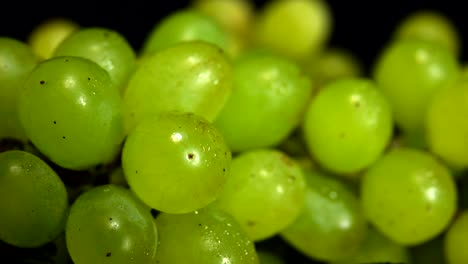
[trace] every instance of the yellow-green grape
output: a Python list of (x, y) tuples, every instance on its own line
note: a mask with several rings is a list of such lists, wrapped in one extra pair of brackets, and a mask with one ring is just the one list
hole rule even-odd
[(125, 188), (113, 185), (105, 185), (94, 187), (80, 195), (71, 206), (70, 213), (66, 225), (65, 231), (67, 248), (74, 264), (85, 264), (120, 263), (151, 264), (155, 263), (156, 254), (158, 243), (158, 230), (150, 211), (134, 194)]
[(258, 149), (241, 153), (232, 160), (231, 171), (225, 186), (214, 205), (232, 215), (246, 231), (250, 238), (255, 241), (263, 240), (273, 236), (285, 228), (295, 220), (303, 208), (305, 191), (305, 183), (301, 169), (297, 163), (280, 151), (269, 149)]
[(107, 72), (97, 64), (87, 59), (78, 57), (56, 57), (40, 63), (29, 75), (19, 96), (18, 108), (21, 123), (28, 137), (32, 142), (42, 153), (59, 166), (70, 169), (79, 170), (87, 169), (96, 165), (109, 162), (119, 153), (124, 136), (121, 109), (121, 100), (120, 93), (111, 80)]
[(254, 17), (254, 6), (252, 2), (248, 0), (223, 0), (219, 1), (207, 0), (194, 0), (192, 4), (193, 8), (213, 18), (223, 27), (227, 34), (228, 42), (227, 52), (234, 57), (240, 55), (247, 47), (249, 43), (249, 37)]
[(29, 35), (27, 41), (36, 55), (43, 60), (51, 58), (57, 46), (65, 39), (74, 32), (80, 28), (80, 25), (76, 22), (68, 18), (62, 17), (55, 17), (42, 21), (40, 24), (33, 28), (32, 32)]
[(436, 44), (430, 42), (419, 40), (400, 40), (392, 43), (382, 50), (380, 54), (376, 59), (376, 63), (373, 74), (378, 86), (387, 98), (391, 105), (393, 110), (395, 123), (403, 132), (406, 137), (418, 138), (423, 141), (424, 122), (428, 105), (434, 94), (440, 89), (457, 79), (459, 72), (459, 66), (455, 57), (452, 53)]
[(367, 232), (366, 237), (364, 241), (361, 246), (356, 253), (352, 256), (343, 260), (332, 262), (329, 264), (352, 264), (375, 263), (410, 263), (409, 249), (393, 241), (384, 235), (374, 228), (370, 227)]
[(274, 252), (261, 249), (256, 249), (259, 260), (259, 263), (262, 264), (285, 264), (284, 260), (279, 256), (276, 254)]
[(41, 246), (56, 239), (64, 229), (68, 211), (68, 202), (67, 191), (64, 184), (56, 173), (42, 160), (38, 157), (27, 152), (13, 150), (0, 153), (0, 216), (0, 240), (18, 247), (32, 248)]
[(305, 67), (310, 73), (311, 78), (315, 83), (319, 87), (337, 79), (347, 78), (362, 77), (364, 74), (364, 70), (362, 62), (354, 54), (347, 50), (339, 48), (328, 48), (307, 62)]
[(125, 37), (118, 32), (114, 30), (106, 28), (83, 28), (73, 33), (58, 46), (54, 53), (54, 57), (61, 56), (76, 56), (90, 59), (106, 70), (117, 87), (122, 91), (125, 89), (128, 80), (130, 76), (136, 68), (136, 56), (135, 52)]
[(230, 171), (231, 153), (224, 141), (222, 136), (211, 123), (201, 117), (188, 113), (164, 113), (144, 119), (128, 136), (122, 151), (122, 165), (124, 173), (130, 187), (146, 204), (159, 211), (170, 213), (187, 213), (204, 207), (215, 200), (222, 190)]
[(138, 122), (147, 116), (169, 111), (192, 112), (205, 118), (211, 122), (215, 119), (223, 107), (231, 92), (232, 86), (232, 67), (223, 51), (211, 44), (200, 41), (181, 43), (144, 59), (130, 80), (124, 95), (124, 121), (127, 134)]
[(317, 96), (312, 99), (305, 116), (304, 123), (304, 135), (309, 151), (322, 167), (342, 175), (349, 175), (354, 174), (368, 167), (379, 158), (391, 140), (393, 128), (393, 121), (390, 105), (385, 97), (372, 80), (360, 78), (352, 78), (350, 79), (342, 79), (331, 82), (323, 88)]
[(18, 117), (17, 104), (18, 97), (24, 81), (29, 74), (38, 63), (38, 59), (34, 54), (30, 47), (25, 43), (12, 38), (0, 37), (0, 139), (5, 138), (14, 138), (25, 141), (27, 137), (22, 127)]
[(451, 167), (457, 170), (460, 170), (468, 167), (468, 124), (467, 120), (468, 112), (468, 79), (464, 78), (460, 78), (457, 82), (436, 93), (429, 105), (426, 118), (426, 129), (428, 146), (430, 151), (439, 157)]
[(216, 264), (260, 264), (255, 249), (254, 244), (248, 237), (233, 217), (228, 214), (218, 210), (209, 208), (198, 211), (192, 212), (185, 214), (175, 214), (161, 213), (156, 219), (159, 235), (159, 243), (156, 259), (156, 263), (185, 264), (191, 263)]
[(262, 147), (272, 147), (281, 143), (299, 124), (312, 92), (312, 85), (310, 79), (302, 73), (300, 67), (292, 61), (272, 55), (268, 52), (251, 52), (238, 59), (233, 67), (233, 90), (219, 116), (215, 119), (214, 124), (223, 134), (232, 151), (239, 152)]
[(226, 32), (216, 20), (209, 16), (199, 11), (192, 8), (179, 10), (174, 12), (165, 17), (159, 22), (153, 28), (146, 37), (143, 44), (142, 55), (155, 53), (175, 45), (182, 42), (195, 41), (202, 41), (214, 45), (223, 50), (227, 50), (228, 44), (228, 37)]
[(332, 24), (332, 14), (327, 2), (323, 0), (275, 0), (267, 3), (259, 12), (256, 18), (254, 28), (252, 33), (253, 41), (256, 46), (267, 48), (283, 56), (300, 61), (320, 51), (326, 44), (331, 34)]
[(298, 218), (280, 233), (281, 237), (287, 241), (291, 246), (295, 248), (308, 257), (325, 261), (333, 261), (349, 257), (357, 252), (364, 240), (367, 228), (366, 220), (363, 214), (358, 198), (351, 189), (342, 182), (335, 179), (328, 175), (322, 174), (315, 170), (303, 167), (304, 174), (307, 182), (307, 187), (305, 199), (305, 206)]
[(394, 148), (377, 161), (364, 175), (361, 182), (361, 195), (364, 211), (368, 220), (383, 234), (401, 245), (414, 246), (425, 242), (437, 236), (447, 228), (455, 213), (457, 205), (457, 191), (454, 180), (448, 169), (430, 154), (419, 150), (408, 148)]
[(468, 252), (466, 249), (466, 245), (468, 238), (468, 211), (462, 211), (454, 220), (450, 227), (446, 231), (443, 241), (444, 251), (447, 263), (448, 264), (463, 264), (468, 263)]
[(446, 48), (455, 55), (459, 55), (461, 39), (459, 32), (452, 20), (443, 13), (439, 11), (426, 9), (428, 10), (421, 10), (411, 13), (398, 24), (393, 35), (394, 40), (407, 39), (418, 39), (433, 42)]

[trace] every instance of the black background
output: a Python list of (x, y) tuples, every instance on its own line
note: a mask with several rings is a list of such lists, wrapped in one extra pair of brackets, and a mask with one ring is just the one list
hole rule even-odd
[[(60, 16), (71, 18), (83, 26), (98, 26), (111, 28), (122, 33), (136, 50), (140, 48), (146, 36), (155, 24), (164, 16), (177, 9), (190, 5), (190, 0), (166, 1), (142, 1), (134, 0), (118, 2), (107, 4), (97, 1), (81, 0), (54, 2), (40, 1), (32, 3), (20, 1), (2, 0), (0, 6), (0, 35), (24, 40), (35, 25), (49, 17)], [(464, 44), (468, 36), (468, 19), (464, 18), (468, 15), (468, 10), (465, 6), (464, 1), (437, 1), (409, 0), (404, 2), (383, 0), (369, 1), (328, 0), (334, 20), (333, 30), (329, 45), (338, 46), (349, 49), (357, 55), (366, 65), (370, 65), (389, 37), (398, 22), (407, 15), (419, 9), (432, 9), (440, 11), (451, 19), (460, 33)], [(467, 61), (466, 49), (462, 47), (461, 61)], [(255, 4), (259, 8), (267, 1), (263, 0), (255, 0)]]

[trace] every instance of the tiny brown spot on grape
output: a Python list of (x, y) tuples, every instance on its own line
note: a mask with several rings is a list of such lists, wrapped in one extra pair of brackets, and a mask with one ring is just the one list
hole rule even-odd
[(225, 170), (227, 169), (223, 168), (223, 172), (227, 171)]
[(289, 175), (288, 178), (290, 181), (295, 181), (296, 179), (296, 177), (292, 175)]
[(62, 139), (66, 139), (66, 137), (64, 136), (62, 136)]
[(90, 79), (92, 78), (88, 77), (88, 81), (92, 80)]
[(107, 252), (106, 255), (106, 257), (110, 257), (111, 256), (111, 252)]
[(200, 223), (197, 225), (200, 227), (203, 225)]
[(54, 121), (52, 122), (55, 124), (58, 122)]
[(35, 210), (34, 209), (30, 210), (33, 212), (31, 213), (35, 213)]
[(104, 35), (105, 38), (108, 38), (109, 37), (109, 33), (107, 32), (105, 32)]
[(193, 153), (189, 153), (187, 156), (187, 158), (191, 160), (192, 159), (194, 158), (194, 154)]
[(344, 134), (343, 132), (339, 134), (340, 139), (341, 138), (344, 138), (345, 136), (345, 132)]
[(112, 218), (109, 218), (110, 221), (112, 221)]
[(426, 211), (429, 213), (433, 212), (432, 211), (432, 205), (431, 204), (427, 204), (426, 207)]
[(65, 62), (68, 62), (69, 60), (70, 59), (65, 59)]
[(42, 79), (40, 82), (41, 85), (44, 85), (45, 83), (44, 79), (43, 81)]
[(290, 159), (285, 155), (281, 154), (280, 157), (281, 161), (286, 165), (288, 166), (292, 166), (294, 165), (291, 159)]
[(358, 108), (360, 107), (360, 102), (359, 101), (355, 101), (354, 104), (355, 107)]
[(257, 223), (251, 220), (247, 220), (247, 225), (250, 226), (255, 226), (256, 224)]
[(138, 174), (138, 170), (136, 170), (135, 173)]
[(133, 117), (136, 115), (134, 113), (130, 113), (130, 116)]

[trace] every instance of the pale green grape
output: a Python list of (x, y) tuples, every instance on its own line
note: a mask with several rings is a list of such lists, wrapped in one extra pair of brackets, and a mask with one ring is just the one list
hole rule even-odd
[(224, 105), (231, 92), (232, 82), (232, 68), (225, 54), (216, 46), (200, 41), (182, 43), (148, 57), (143, 60), (130, 80), (124, 96), (124, 120), (127, 133), (141, 120), (146, 116), (168, 111), (192, 112), (211, 121), (216, 117)]
[(231, 154), (222, 136), (211, 123), (201, 117), (188, 113), (164, 113), (143, 120), (128, 136), (122, 151), (122, 164), (125, 176), (131, 189), (147, 204), (157, 210), (170, 213), (187, 213), (205, 207), (217, 197), (223, 188), (230, 171)]
[(173, 12), (168, 15), (158, 22), (144, 40), (142, 54), (144, 55), (158, 52), (181, 42), (195, 41), (203, 41), (214, 45), (224, 50), (227, 50), (228, 39), (227, 34), (216, 20), (209, 16), (201, 12), (191, 8), (187, 8)]
[(312, 92), (312, 85), (310, 79), (302, 73), (300, 67), (293, 62), (276, 56), (271, 55), (267, 52), (251, 52), (238, 59), (233, 67), (233, 91), (226, 104), (214, 122), (215, 126), (221, 131), (232, 151), (238, 152), (261, 147), (272, 147), (282, 142), (292, 131), (299, 124)]
[(326, 44), (331, 34), (332, 24), (332, 14), (327, 2), (323, 0), (291, 0), (287, 1), (279, 0), (274, 0), (266, 4), (258, 13), (253, 31), (253, 41), (256, 46), (267, 48), (281, 55), (298, 60), (302, 60), (312, 54), (319, 52)]
[(369, 228), (364, 241), (361, 246), (356, 253), (352, 256), (343, 260), (330, 263), (333, 264), (351, 264), (374, 263), (410, 263), (410, 259), (409, 250), (405, 247), (391, 240), (387, 237), (374, 228)]
[(305, 139), (309, 150), (321, 166), (340, 174), (352, 174), (366, 168), (379, 158), (391, 140), (393, 128), (393, 122), (391, 109), (389, 103), (372, 80), (356, 78), (342, 79), (331, 82), (323, 88), (317, 96), (313, 98), (306, 113), (303, 126)]
[(242, 153), (233, 159), (231, 167), (231, 173), (221, 194), (213, 206), (220, 208), (231, 214), (246, 231), (250, 238), (256, 241), (262, 240), (273, 236), (290, 224), (295, 220), (303, 208), (305, 191), (305, 183), (301, 169), (298, 164), (283, 153), (272, 149), (258, 149)]
[(468, 237), (468, 211), (462, 211), (454, 220), (450, 227), (447, 230), (443, 239), (443, 243), (445, 256), (448, 264), (463, 264), (468, 263), (468, 252), (466, 248)]
[(367, 228), (367, 224), (357, 197), (351, 189), (343, 183), (327, 175), (322, 174), (315, 170), (303, 168), (307, 184), (307, 188), (304, 208), (296, 221), (283, 230), (280, 234), (289, 244), (307, 256), (324, 261), (333, 261), (349, 257), (356, 253), (359, 249), (364, 240)]
[(57, 238), (64, 229), (68, 211), (68, 202), (67, 191), (64, 184), (55, 172), (42, 160), (38, 157), (27, 152), (13, 150), (0, 153), (0, 216), (0, 239), (10, 244), (20, 247), (38, 247), (52, 241)]
[(34, 27), (32, 31), (28, 36), (28, 40), (27, 41), (36, 55), (43, 60), (51, 58), (57, 46), (65, 39), (80, 28), (80, 25), (75, 21), (69, 18), (61, 17), (53, 17), (43, 21), (39, 24)]
[(38, 59), (34, 54), (30, 47), (25, 43), (15, 39), (4, 37), (0, 37), (0, 139), (9, 137), (21, 140), (26, 140), (27, 138), (19, 120), (17, 108), (17, 99), (24, 81), (29, 74), (38, 63)]
[(433, 96), (436, 92), (456, 79), (459, 72), (459, 66), (454, 55), (447, 50), (433, 43), (420, 40), (402, 40), (391, 43), (383, 49), (377, 58), (373, 74), (378, 86), (390, 102), (394, 115), (395, 124), (400, 127), (405, 136), (419, 138), (419, 140), (424, 141), (422, 137), (424, 122), (428, 104)]
[(461, 38), (458, 30), (451, 19), (443, 13), (439, 11), (427, 9), (422, 9), (407, 15), (404, 19), (400, 21), (393, 33), (393, 37), (395, 40), (406, 39), (419, 39), (436, 43), (446, 48), (451, 52), (457, 56), (460, 52), (460, 48)]
[(130, 76), (136, 68), (136, 56), (135, 52), (125, 37), (118, 32), (114, 30), (106, 28), (82, 28), (72, 34), (62, 42), (56, 49), (54, 53), (54, 57), (61, 56), (76, 56), (86, 58), (92, 60), (103, 68), (109, 73), (110, 77), (117, 87), (122, 91), (125, 89), (128, 80)]
[(75, 264), (93, 264), (120, 263), (151, 264), (155, 262), (158, 240), (157, 228), (149, 209), (135, 195), (128, 190), (114, 185), (102, 185), (94, 188), (80, 195), (71, 206), (65, 232), (68, 251)]
[(466, 118), (468, 115), (468, 79), (460, 78), (460, 80), (436, 93), (428, 107), (425, 125), (426, 125), (427, 140), (430, 151), (439, 157), (452, 167), (459, 170), (468, 167), (468, 123)]
[(111, 161), (118, 154), (123, 137), (123, 131), (120, 94), (104, 69), (88, 59), (76, 57), (56, 57), (40, 63), (29, 75), (19, 96), (18, 108), (21, 122), (28, 137), (37, 148), (52, 161), (60, 166), (70, 169), (86, 169), (99, 164)]
[(253, 243), (248, 237), (233, 217), (228, 214), (221, 211), (209, 208), (185, 214), (175, 214), (161, 213), (156, 219), (159, 235), (159, 245), (156, 258), (156, 262), (162, 264), (166, 263), (175, 264), (199, 263), (208, 264), (233, 264), (237, 263), (248, 264), (258, 264), (259, 262)]
[(394, 148), (375, 163), (364, 175), (361, 182), (361, 193), (363, 207), (368, 220), (387, 237), (402, 245), (414, 246), (425, 242), (435, 237), (446, 229), (455, 213), (457, 204), (457, 192), (454, 180), (448, 169), (427, 152), (406, 148)]

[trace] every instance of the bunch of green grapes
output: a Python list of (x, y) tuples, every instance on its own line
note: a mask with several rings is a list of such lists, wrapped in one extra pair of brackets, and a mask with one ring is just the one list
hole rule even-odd
[(349, 48), (330, 45), (334, 22), (333, 7), (326, 0), (275, 0), (258, 7), (248, 0), (195, 0), (154, 22), (137, 50), (119, 30), (98, 25), (91, 27), (66, 18), (49, 19), (32, 29), (26, 41), (0, 35), (0, 215), (0, 251), (22, 263), (99, 264), (103, 263), (182, 264), (190, 263), (221, 264), (326, 263), (332, 264), (393, 263), (422, 264), (430, 263), (467, 264), (468, 256), (463, 246), (468, 236), (468, 215), (465, 206), (468, 159), (468, 78), (460, 57), (462, 45), (458, 29), (445, 14), (427, 10), (410, 14), (397, 25), (369, 68)]

